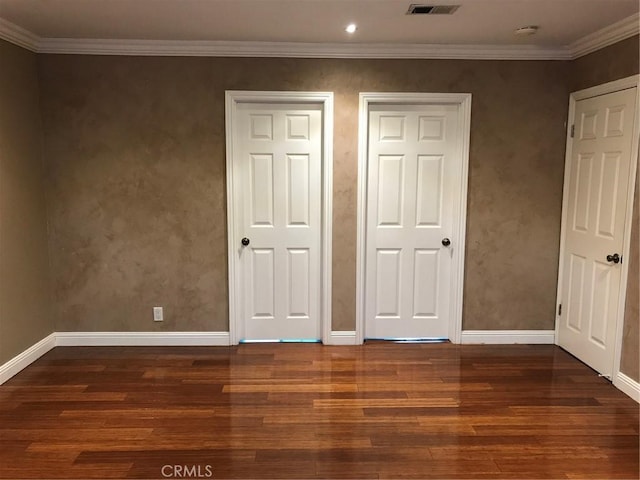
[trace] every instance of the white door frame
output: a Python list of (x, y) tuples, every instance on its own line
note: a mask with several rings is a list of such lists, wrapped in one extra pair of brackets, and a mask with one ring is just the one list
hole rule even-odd
[(639, 85), (640, 75), (633, 75), (628, 77), (571, 93), (569, 100), (569, 109), (567, 125), (565, 164), (560, 242), (559, 263), (556, 305), (555, 344), (558, 345), (560, 318), (558, 314), (558, 306), (561, 302), (564, 270), (565, 237), (567, 226), (568, 195), (571, 175), (570, 167), (573, 145), (573, 139), (571, 135), (571, 123), (574, 119), (576, 102), (581, 100), (611, 93), (630, 88), (636, 87), (636, 108), (634, 122), (631, 153), (629, 185), (627, 195), (627, 207), (624, 227), (623, 248), (622, 254), (623, 258), (618, 306), (618, 315), (616, 319), (616, 328), (614, 352), (614, 363), (612, 371), (612, 381), (616, 383), (620, 368), (625, 305), (628, 276), (628, 262), (630, 251), (631, 230), (636, 173), (638, 161), (638, 144), (640, 136), (640, 104)]
[(361, 345), (364, 340), (364, 330), (366, 259), (367, 178), (368, 170), (368, 150), (369, 110), (372, 105), (397, 104), (444, 104), (460, 106), (459, 127), (459, 150), (462, 155), (462, 174), (460, 180), (461, 195), (454, 207), (455, 219), (452, 234), (458, 248), (454, 250), (452, 260), (451, 316), (449, 328), (449, 340), (454, 343), (460, 343), (462, 320), (464, 268), (464, 256), (466, 240), (466, 220), (471, 104), (471, 93), (376, 93), (366, 92), (360, 94), (359, 106), (358, 183), (356, 281), (356, 342)]
[(241, 288), (239, 281), (241, 269), (239, 259), (233, 253), (233, 246), (239, 245), (240, 236), (236, 229), (235, 220), (237, 216), (234, 186), (234, 156), (235, 126), (238, 104), (257, 103), (270, 103), (285, 104), (289, 103), (322, 105), (322, 167), (321, 260), (321, 293), (320, 318), (323, 343), (329, 343), (331, 337), (332, 237), (333, 129), (333, 92), (290, 92), (268, 91), (226, 91), (225, 96), (226, 154), (227, 202), (228, 279), (229, 297), (229, 323), (230, 345), (237, 345), (240, 339), (242, 303)]

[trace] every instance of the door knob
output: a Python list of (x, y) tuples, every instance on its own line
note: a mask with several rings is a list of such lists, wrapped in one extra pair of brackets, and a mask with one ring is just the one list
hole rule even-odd
[(446, 247), (448, 247), (451, 243), (450, 239), (448, 238), (443, 238), (442, 241), (442, 245)]
[(616, 264), (620, 263), (621, 258), (620, 258), (619, 254), (615, 253), (615, 254), (606, 256), (606, 260), (609, 262), (614, 262), (612, 263)]
[(250, 239), (246, 237), (244, 237), (243, 239), (242, 237), (241, 244), (244, 246), (248, 246), (250, 243)]

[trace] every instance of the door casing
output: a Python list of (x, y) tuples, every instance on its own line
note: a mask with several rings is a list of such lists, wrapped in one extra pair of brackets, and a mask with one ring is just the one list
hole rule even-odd
[(415, 105), (442, 104), (459, 105), (459, 150), (461, 154), (462, 172), (459, 185), (461, 193), (454, 206), (454, 217), (452, 236), (458, 247), (453, 253), (450, 297), (451, 315), (449, 326), (449, 338), (452, 343), (460, 343), (462, 324), (464, 267), (464, 256), (466, 240), (466, 218), (471, 108), (472, 95), (468, 93), (386, 93), (366, 92), (360, 94), (359, 109), (358, 188), (357, 227), (356, 284), (356, 342), (361, 345), (364, 340), (364, 330), (366, 264), (366, 240), (368, 154), (369, 111), (371, 105), (398, 104)]
[(323, 343), (329, 343), (331, 338), (331, 290), (332, 273), (331, 269), (332, 247), (332, 211), (333, 149), (333, 92), (290, 92), (268, 91), (226, 91), (225, 96), (226, 169), (227, 203), (228, 278), (229, 298), (229, 328), (230, 344), (237, 345), (241, 339), (243, 326), (242, 313), (241, 265), (238, 256), (234, 254), (233, 246), (238, 245), (241, 238), (236, 225), (238, 199), (234, 190), (234, 157), (235, 125), (237, 117), (237, 105), (243, 103), (262, 103), (285, 104), (289, 103), (322, 105), (322, 154), (321, 247), (321, 292), (320, 319)]
[(558, 282), (557, 287), (556, 308), (555, 344), (558, 344), (560, 320), (558, 313), (558, 306), (561, 302), (564, 270), (565, 242), (565, 237), (567, 229), (567, 213), (569, 200), (568, 195), (571, 178), (570, 164), (573, 146), (573, 139), (571, 135), (571, 127), (574, 120), (576, 102), (582, 100), (619, 91), (630, 88), (636, 87), (636, 107), (633, 130), (629, 183), (626, 200), (627, 204), (624, 226), (623, 249), (622, 254), (620, 290), (618, 298), (618, 313), (616, 323), (612, 380), (616, 383), (620, 369), (624, 315), (628, 277), (628, 261), (623, 260), (629, 258), (630, 249), (634, 194), (638, 162), (638, 144), (640, 136), (640, 94), (639, 75), (633, 75), (629, 77), (570, 93), (566, 140), (565, 166), (559, 258)]

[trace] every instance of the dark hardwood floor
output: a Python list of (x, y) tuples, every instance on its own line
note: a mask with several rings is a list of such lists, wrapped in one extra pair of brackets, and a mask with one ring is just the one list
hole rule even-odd
[(377, 478), (630, 478), (639, 478), (639, 405), (556, 346), (473, 346), (373, 343), (357, 347), (328, 347), (310, 344), (259, 344), (225, 347), (57, 348), (0, 387), (0, 478)]

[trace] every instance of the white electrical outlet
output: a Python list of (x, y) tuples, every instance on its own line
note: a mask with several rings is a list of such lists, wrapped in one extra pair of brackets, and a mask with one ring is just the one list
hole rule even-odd
[(153, 320), (157, 322), (163, 321), (163, 307), (153, 307)]

